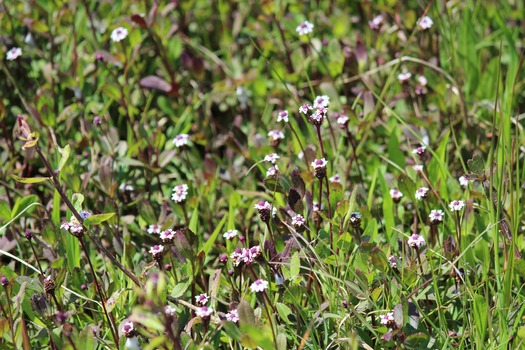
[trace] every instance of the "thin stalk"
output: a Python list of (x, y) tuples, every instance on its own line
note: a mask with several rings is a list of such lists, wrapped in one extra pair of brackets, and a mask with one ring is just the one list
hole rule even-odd
[(9, 327), (13, 344), (15, 344), (15, 336), (13, 324), (12, 311), (10, 302), (11, 300), (9, 293), (8, 285), (5, 285), (4, 288), (6, 295), (7, 305), (8, 313), (8, 317)]
[(113, 322), (113, 319), (110, 317), (105, 305), (106, 303), (106, 299), (100, 286), (93, 266), (83, 238), (81, 235), (78, 239), (80, 243), (85, 255), (89, 265), (97, 292), (102, 302), (102, 307), (105, 315), (110, 325), (110, 326), (117, 350), (119, 347), (118, 330), (116, 326)]
[(303, 154), (303, 158), (304, 160), (308, 171), (310, 171), (310, 166), (307, 161), (305, 151), (301, 141), (298, 136), (297, 131), (296, 133), (295, 129), (291, 123), (288, 123), (292, 132), (296, 138), (299, 144), (301, 150)]

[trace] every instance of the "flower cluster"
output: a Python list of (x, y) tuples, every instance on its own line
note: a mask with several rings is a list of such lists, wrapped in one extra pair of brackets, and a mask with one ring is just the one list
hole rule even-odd
[(441, 210), (431, 210), (430, 214), (429, 215), (429, 219), (431, 224), (436, 224), (442, 222), (444, 217), (444, 212)]
[(390, 195), (393, 200), (395, 203), (399, 203), (401, 200), (403, 196), (403, 193), (397, 189), (391, 189), (390, 191)]
[(273, 163), (271, 164), (275, 164), (275, 162), (281, 157), (278, 154), (274, 153), (270, 154), (269, 154), (264, 157), (264, 161), (267, 161)]
[(421, 200), (427, 196), (429, 189), (426, 187), (422, 187), (418, 189), (415, 194), (416, 199)]
[(12, 47), (6, 54), (6, 59), (10, 61), (16, 60), (18, 57), (22, 56), (22, 49), (17, 47)]
[(233, 265), (236, 267), (240, 266), (242, 262), (243, 263), (249, 265), (258, 258), (261, 254), (261, 250), (259, 246), (254, 246), (250, 248), (237, 248), (230, 256), (233, 262)]
[(275, 147), (279, 145), (279, 144), (285, 137), (284, 133), (280, 130), (270, 130), (272, 131), (268, 132), (268, 136), (270, 139), (270, 144)]
[(237, 309), (235, 309), (225, 314), (225, 316), (226, 320), (232, 322), (236, 323), (239, 322), (239, 315)]
[(209, 299), (209, 297), (205, 294), (204, 293), (196, 296), (195, 295), (196, 303), (203, 306), (207, 304)]
[(369, 25), (370, 29), (375, 30), (379, 30), (381, 27), (384, 21), (384, 19), (383, 15), (378, 15), (373, 18), (373, 19), (369, 21)]
[(265, 201), (260, 201), (256, 204), (255, 204), (254, 208), (258, 210), (259, 215), (262, 221), (266, 223), (269, 222), (271, 213), (271, 205), (269, 202)]
[(292, 219), (292, 226), (294, 227), (296, 231), (300, 233), (304, 231), (305, 229), (306, 220), (299, 214), (296, 214)]
[(276, 165), (275, 165), (271, 167), (267, 170), (266, 176), (269, 177), (273, 177), (277, 175), (279, 171), (279, 167)]
[(390, 328), (394, 328), (395, 326), (395, 321), (394, 314), (395, 313), (391, 312), (386, 313), (388, 314), (380, 315), (380, 323)]
[(152, 224), (154, 225), (149, 225), (147, 232), (150, 234), (160, 234), (161, 230), (161, 226), (157, 224)]
[(152, 254), (153, 258), (158, 262), (161, 260), (162, 260), (163, 255), (164, 247), (163, 245), (155, 245), (150, 248), (149, 253)]
[(185, 184), (180, 184), (182, 185), (178, 185), (173, 188), (173, 193), (171, 199), (177, 203), (181, 204), (185, 204), (186, 198), (188, 194), (188, 186)]
[(289, 116), (288, 111), (284, 110), (282, 111), (280, 111), (277, 115), (277, 122), (281, 122), (282, 121), (286, 123), (289, 121)]
[(223, 235), (223, 237), (230, 240), (237, 236), (238, 235), (238, 231), (234, 229), (233, 229), (226, 231)]
[(411, 247), (416, 248), (420, 248), (426, 245), (426, 241), (425, 240), (422, 236), (417, 234), (414, 234), (410, 236), (408, 240), (408, 245)]
[(195, 312), (196, 316), (203, 318), (206, 318), (210, 317), (213, 312), (213, 308), (205, 306), (201, 306), (203, 307), (198, 307), (196, 311)]
[(164, 244), (165, 243), (172, 243), (175, 237), (176, 231), (175, 231), (171, 229), (166, 229), (168, 230), (165, 230), (160, 233), (160, 237)]
[(455, 211), (459, 211), (465, 206), (465, 202), (461, 200), (455, 200), (451, 202), (450, 201), (449, 206), (450, 210)]
[(314, 170), (314, 174), (318, 179), (322, 179), (327, 176), (326, 175), (326, 166), (328, 162), (325, 158), (320, 158), (322, 159), (315, 159), (311, 164)]
[(82, 236), (83, 232), (84, 234), (84, 229), (83, 225), (79, 224), (77, 220), (75, 219), (74, 219), (70, 221), (62, 223), (60, 227), (62, 229), (64, 229), (70, 232), (73, 236), (78, 237)]

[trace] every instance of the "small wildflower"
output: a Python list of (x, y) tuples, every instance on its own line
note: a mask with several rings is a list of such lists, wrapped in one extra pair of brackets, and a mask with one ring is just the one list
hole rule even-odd
[(313, 114), (308, 117), (309, 121), (313, 124), (317, 126), (319, 126), (322, 124), (326, 117), (326, 113), (328, 112), (328, 109), (325, 107), (320, 106)]
[(327, 95), (323, 95), (321, 96), (317, 96), (314, 101), (313, 108), (317, 108), (322, 107), (327, 108), (329, 105), (329, 98)]
[(405, 73), (400, 73), (398, 76), (398, 81), (401, 83), (407, 83), (410, 78), (411, 78), (412, 74), (409, 72), (403, 72)]
[(196, 296), (195, 295), (196, 303), (201, 305), (203, 306), (206, 305), (209, 299), (209, 297), (205, 294), (204, 293)]
[(127, 37), (128, 33), (128, 31), (127, 29), (122, 27), (117, 27), (119, 28), (114, 29), (111, 34), (111, 40), (114, 42), (119, 42), (123, 40)]
[(401, 200), (403, 196), (403, 193), (397, 189), (391, 189), (390, 191), (390, 195), (393, 200), (395, 203), (399, 203)]
[(427, 244), (426, 243), (425, 239), (422, 236), (417, 234), (414, 234), (408, 238), (408, 244), (410, 247), (419, 248)]
[(304, 231), (305, 229), (306, 220), (299, 214), (296, 214), (292, 219), (292, 225), (296, 230), (296, 231), (300, 233)]
[(350, 224), (355, 228), (359, 227), (361, 223), (361, 221), (362, 215), (358, 212), (352, 212), (349, 221), (350, 219)]
[(420, 156), (424, 154), (426, 149), (426, 146), (420, 146), (412, 150), (412, 153), (415, 154), (419, 155)]
[(381, 15), (378, 15), (375, 17), (370, 21), (369, 20), (369, 25), (370, 29), (375, 30), (379, 30), (383, 23), (384, 19), (385, 18)]
[(380, 323), (390, 328), (394, 328), (395, 326), (394, 312), (389, 312), (388, 313), (384, 315), (380, 315)]
[(416, 199), (421, 200), (426, 197), (429, 190), (427, 187), (422, 187), (418, 189), (415, 194)]
[(313, 109), (313, 107), (307, 104), (304, 104), (299, 108), (299, 112), (306, 115), (308, 112), (308, 111)]
[(6, 276), (2, 276), (0, 279), (0, 284), (4, 287), (6, 287), (9, 283), (9, 281), (7, 277)]
[(263, 222), (267, 222), (270, 220), (271, 210), (271, 205), (269, 202), (265, 201), (260, 201), (254, 206), (258, 211), (260, 217)]
[(238, 230), (232, 229), (233, 230), (229, 230), (223, 234), (223, 237), (230, 240), (237, 236), (238, 234)]
[(209, 307), (205, 306), (203, 306), (198, 308), (197, 307), (196, 313), (195, 311), (196, 316), (203, 318), (207, 318), (213, 313), (213, 309)]
[(226, 253), (225, 255), (224, 253), (220, 255), (219, 260), (222, 263), (226, 263), (228, 261), (228, 257)]
[(251, 284), (250, 289), (255, 293), (260, 292), (264, 292), (268, 287), (268, 281), (262, 280), (263, 279), (258, 279), (258, 280)]
[(232, 322), (236, 323), (239, 322), (239, 317), (237, 309), (233, 309), (235, 310), (232, 310), (226, 314), (225, 313), (226, 320)]
[(466, 187), (469, 185), (469, 180), (464, 176), (460, 176), (458, 180), (461, 186)]
[(264, 157), (264, 161), (267, 161), (273, 163), (271, 164), (275, 164), (275, 162), (281, 157), (278, 154), (274, 153), (270, 154), (269, 154)]
[(315, 159), (311, 164), (311, 165), (314, 169), (314, 174), (317, 178), (322, 179), (327, 176), (326, 175), (326, 166), (328, 162), (323, 158), (319, 159)]
[(32, 232), (30, 230), (26, 230), (25, 233), (25, 235), (26, 239), (30, 240), (34, 237)]
[(329, 178), (329, 181), (333, 183), (339, 183), (339, 184), (341, 183), (341, 179), (339, 175), (337, 174)]
[(271, 146), (275, 147), (279, 145), (280, 143), (285, 137), (284, 133), (280, 130), (271, 130), (268, 134), (269, 139), (270, 137), (270, 142)]
[(425, 30), (430, 29), (433, 25), (433, 21), (429, 16), (425, 16), (417, 20), (417, 25), (421, 30)]
[(312, 33), (314, 26), (312, 23), (306, 20), (297, 26), (296, 31), (300, 36), (307, 35), (311, 33)]
[(176, 145), (175, 146), (179, 148), (184, 146), (188, 145), (189, 141), (189, 135), (187, 134), (179, 134), (173, 139), (172, 143)]
[(129, 191), (129, 192), (134, 191), (134, 187), (131, 185), (127, 185), (129, 184), (122, 183), (119, 187), (119, 188), (122, 192)]
[(444, 213), (442, 210), (431, 210), (430, 214), (429, 215), (429, 219), (431, 224), (435, 224), (443, 221)]
[(278, 166), (276, 165), (268, 169), (267, 173), (266, 174), (267, 177), (273, 177), (277, 175), (279, 170)]
[(95, 116), (93, 119), (93, 124), (97, 126), (101, 125), (102, 121), (102, 120), (99, 116)]
[(172, 306), (168, 305), (164, 307), (164, 312), (166, 316), (174, 316), (176, 313), (176, 308)]
[(421, 75), (417, 77), (417, 80), (420, 86), (421, 85), (423, 87), (427, 85), (428, 81), (426, 77)]
[(313, 202), (312, 206), (312, 210), (315, 212), (321, 210), (321, 206), (320, 208), (319, 203), (315, 202)]
[(418, 172), (422, 172), (424, 168), (424, 166), (422, 165), (415, 165), (411, 168), (415, 171)]
[(347, 126), (349, 122), (349, 118), (344, 114), (342, 114), (338, 116), (336, 121), (340, 126), (343, 129)]
[(185, 184), (180, 184), (182, 185), (175, 186), (173, 190), (174, 192), (172, 195), (171, 199), (177, 203), (181, 204), (185, 203), (187, 195), (188, 195), (188, 186)]
[(134, 323), (130, 321), (124, 323), (122, 330), (123, 333), (125, 337), (129, 338), (134, 337), (137, 333), (135, 328), (134, 327)]
[(154, 225), (149, 225), (147, 232), (150, 234), (160, 234), (161, 232), (161, 226), (156, 224), (152, 224)]
[(348, 308), (348, 301), (347, 300), (343, 300), (342, 303), (342, 307), (344, 308)]
[(451, 202), (450, 201), (449, 208), (453, 211), (459, 211), (465, 206), (465, 202), (461, 200), (455, 200)]
[(154, 245), (154, 246), (150, 248), (149, 253), (153, 255), (154, 260), (159, 261), (162, 259), (163, 255), (164, 246), (162, 245)]
[(397, 269), (397, 260), (396, 256), (392, 255), (388, 258), (389, 265), (390, 264), (391, 269)]
[(12, 47), (6, 54), (6, 59), (10, 61), (16, 60), (18, 57), (22, 56), (22, 49), (17, 47)]
[(167, 230), (160, 232), (160, 238), (163, 242), (164, 243), (172, 243), (175, 237), (175, 231), (171, 229), (167, 229)]
[(281, 122), (282, 121), (286, 123), (289, 121), (288, 115), (289, 117), (288, 111), (284, 110), (282, 111), (280, 111), (277, 116), (277, 122)]
[(69, 316), (68, 312), (58, 311), (56, 315), (56, 321), (60, 324), (66, 323), (65, 322)]

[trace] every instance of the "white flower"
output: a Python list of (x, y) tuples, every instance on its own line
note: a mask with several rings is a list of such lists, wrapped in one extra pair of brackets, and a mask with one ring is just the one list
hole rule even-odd
[(403, 193), (397, 189), (391, 189), (390, 191), (390, 195), (392, 199), (396, 200), (400, 200), (403, 196)]
[(296, 214), (292, 219), (292, 225), (296, 227), (299, 227), (305, 224), (306, 222), (304, 218), (299, 214)]
[(238, 234), (238, 230), (233, 229), (226, 231), (223, 235), (223, 237), (230, 240), (237, 236)]
[(268, 170), (266, 174), (267, 177), (273, 177), (273, 176), (277, 175), (277, 174), (279, 170), (278, 166), (276, 165), (268, 169)]
[(6, 59), (10, 61), (12, 61), (16, 59), (21, 56), (22, 56), (22, 49), (17, 47), (12, 47), (6, 54)]
[(127, 191), (132, 192), (130, 191), (134, 191), (134, 187), (131, 185), (127, 185), (129, 184), (122, 183), (119, 187), (120, 190), (124, 192)]
[(417, 80), (422, 87), (426, 86), (428, 82), (426, 77), (424, 76), (419, 76), (418, 75)]
[(460, 200), (455, 200), (451, 202), (450, 201), (449, 208), (453, 211), (460, 211), (465, 205), (464, 201)]
[(378, 30), (381, 26), (383, 24), (384, 18), (382, 15), (379, 15), (375, 17), (370, 21), (369, 22), (369, 27), (374, 30)]
[(341, 183), (341, 179), (339, 175), (337, 174), (329, 178), (329, 181), (335, 183)]
[(336, 124), (339, 124), (343, 126), (347, 124), (349, 122), (349, 118), (345, 115), (343, 115), (345, 114), (341, 115), (337, 118), (336, 122), (338, 123)]
[(431, 28), (433, 24), (433, 20), (428, 16), (425, 16), (419, 19), (418, 19), (417, 23), (418, 27), (422, 30), (426, 30)]
[(122, 331), (125, 334), (130, 334), (134, 333), (135, 329), (134, 327), (134, 323), (130, 321), (128, 321), (123, 324)]
[(281, 157), (278, 154), (274, 153), (273, 153), (265, 156), (264, 161), (267, 161), (272, 163), (275, 164), (275, 162)]
[(404, 83), (408, 81), (411, 77), (413, 75), (409, 72), (399, 73), (398, 78), (399, 82)]
[(176, 308), (172, 306), (168, 305), (164, 308), (165, 315), (166, 314), (168, 316), (174, 316), (176, 312)]
[(197, 308), (197, 310), (195, 312), (196, 316), (203, 318), (207, 318), (208, 317), (213, 313), (213, 309), (205, 306), (204, 306)]
[(175, 231), (171, 230), (172, 229), (168, 229), (166, 230), (161, 232), (160, 235), (160, 239), (164, 241), (163, 242), (167, 243), (170, 242), (174, 239), (175, 235)]
[(287, 122), (289, 121), (288, 116), (289, 116), (288, 111), (284, 110), (280, 112), (279, 112), (277, 116), (277, 122), (281, 122), (282, 121)]
[(285, 136), (283, 132), (279, 130), (270, 130), (272, 131), (268, 132), (268, 137), (273, 140), (280, 140), (285, 138)]
[(149, 253), (153, 255), (156, 255), (162, 253), (164, 249), (164, 246), (162, 245), (154, 245), (154, 246), (150, 248)]
[(195, 295), (196, 303), (204, 306), (208, 302), (209, 298), (205, 293), (201, 294), (196, 296)]
[(329, 105), (329, 98), (327, 95), (323, 95), (321, 96), (317, 96), (314, 101), (313, 108), (317, 108), (322, 107), (327, 108)]
[(311, 161), (311, 166), (315, 169), (327, 167), (326, 166), (328, 162), (324, 159), (326, 158), (320, 158), (322, 159), (317, 159), (312, 162)]
[(408, 244), (410, 247), (414, 247), (419, 248), (427, 244), (426, 243), (425, 239), (422, 236), (417, 234), (414, 234), (408, 238)]
[(226, 320), (232, 322), (236, 323), (239, 321), (239, 317), (237, 309), (233, 309), (235, 310), (231, 310), (229, 313), (225, 314)]
[(461, 186), (466, 187), (469, 185), (469, 180), (464, 176), (460, 176), (458, 180)]
[(444, 213), (442, 210), (431, 210), (429, 217), (431, 223), (441, 222), (443, 221)]
[(182, 184), (175, 186), (173, 189), (174, 192), (187, 192), (188, 190), (188, 185), (186, 184)]
[(188, 145), (189, 137), (189, 135), (187, 134), (179, 134), (172, 141), (175, 146), (179, 148), (183, 146)]
[(393, 321), (394, 321), (394, 313), (392, 312), (390, 312), (384, 315), (380, 315), (380, 323), (386, 325), (390, 322)]
[(147, 230), (148, 233), (151, 234), (160, 234), (161, 232), (161, 226), (156, 224), (152, 225), (150, 225)]
[(313, 30), (314, 26), (311, 22), (304, 20), (306, 21), (302, 22), (298, 27), (297, 25), (296, 31), (300, 36), (310, 34)]
[(258, 280), (251, 284), (250, 288), (254, 293), (258, 292), (262, 292), (266, 290), (268, 287), (268, 281), (262, 280), (263, 279), (258, 279)]
[(418, 189), (415, 194), (416, 199), (420, 200), (427, 196), (427, 192), (428, 194), (429, 189), (425, 187), (422, 187)]
[(422, 172), (424, 168), (424, 166), (422, 165), (415, 165), (412, 167), (414, 171), (418, 172)]
[(178, 185), (173, 188), (174, 193), (172, 195), (171, 199), (177, 203), (182, 203), (186, 201), (186, 198), (188, 194), (188, 186), (185, 184), (180, 184), (182, 185)]
[(299, 109), (299, 112), (303, 114), (307, 114), (309, 110), (313, 109), (313, 107), (307, 104), (303, 104)]
[(128, 34), (128, 30), (127, 29), (122, 27), (117, 27), (119, 28), (114, 29), (111, 34), (111, 40), (114, 42), (119, 42), (126, 38)]
[(256, 204), (255, 204), (254, 208), (258, 210), (270, 210), (271, 208), (271, 204), (269, 202), (265, 201), (261, 201)]

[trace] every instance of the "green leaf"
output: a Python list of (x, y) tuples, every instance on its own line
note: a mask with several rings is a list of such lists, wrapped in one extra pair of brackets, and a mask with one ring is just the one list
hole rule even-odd
[(102, 89), (103, 94), (107, 96), (116, 101), (119, 101), (121, 97), (121, 95), (120, 91), (116, 86), (112, 85), (105, 85)]
[(59, 147), (58, 149), (62, 156), (60, 160), (59, 165), (57, 169), (59, 171), (61, 171), (68, 159), (70, 154), (70, 147), (71, 146), (67, 145), (63, 148), (61, 148)]
[(121, 295), (127, 289), (123, 288), (114, 292), (110, 298), (109, 297), (106, 303), (106, 309), (109, 313), (110, 312), (113, 310), (117, 303)]
[(479, 155), (474, 155), (473, 158), (468, 160), (467, 163), (467, 167), (469, 168), (470, 172), (479, 176), (482, 176), (484, 173), (484, 161), (482, 157), (478, 154)]
[(276, 306), (278, 313), (282, 320), (286, 322), (287, 324), (291, 324), (292, 323), (289, 318), (288, 315), (292, 314), (292, 310), (286, 305), (282, 303), (277, 303)]
[(84, 196), (83, 195), (79, 193), (75, 193), (72, 197), (73, 205), (75, 209), (77, 212), (81, 212), (82, 210), (82, 205), (84, 200)]
[(298, 252), (296, 251), (292, 256), (290, 262), (290, 279), (293, 280), (298, 277), (298, 276), (300, 272), (300, 260)]
[(172, 289), (172, 290), (170, 294), (172, 297), (177, 298), (181, 297), (186, 291), (191, 283), (191, 281), (188, 277), (183, 279)]
[(35, 195), (29, 195), (29, 196), (18, 198), (15, 203), (13, 207), (11, 212), (11, 216), (12, 218), (16, 217), (19, 213), (23, 212), (27, 208), (38, 201), (38, 197)]
[(92, 215), (85, 220), (84, 223), (87, 226), (98, 225), (105, 221), (106, 221), (113, 217), (116, 214), (113, 212), (109, 213), (108, 213)]
[(9, 221), (11, 218), (11, 209), (8, 202), (5, 200), (0, 200), (0, 218), (4, 219), (5, 221)]
[(239, 304), (237, 309), (238, 311), (239, 317), (239, 321), (241, 325), (245, 324), (247, 325), (254, 326), (255, 324), (255, 317), (254, 312), (250, 305), (246, 300), (242, 300)]
[(487, 315), (489, 314), (488, 305), (485, 296), (480, 295), (475, 293), (473, 302), (474, 304), (474, 322), (476, 327), (478, 331), (478, 334), (481, 339), (484, 339), (488, 323)]
[(41, 183), (47, 181), (51, 179), (51, 177), (37, 177), (27, 178), (19, 177), (13, 174), (10, 174), (8, 175), (16, 181), (22, 183), (30, 183), (28, 184), (35, 183)]

